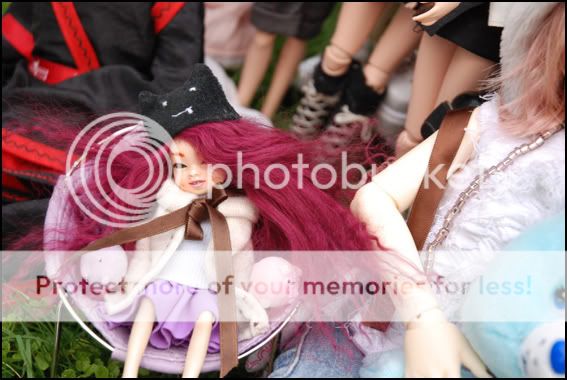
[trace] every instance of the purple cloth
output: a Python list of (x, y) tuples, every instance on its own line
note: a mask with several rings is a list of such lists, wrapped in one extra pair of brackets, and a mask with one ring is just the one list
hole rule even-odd
[(220, 335), (219, 331), (217, 298), (215, 293), (206, 289), (199, 289), (165, 280), (156, 280), (147, 285), (128, 308), (116, 314), (111, 315), (105, 314), (107, 326), (111, 329), (122, 327), (132, 328), (141, 299), (146, 296), (152, 301), (156, 314), (156, 321), (148, 343), (153, 347), (159, 349), (168, 349), (172, 346), (187, 346), (189, 342), (195, 323), (201, 313), (207, 311), (214, 315), (216, 320), (214, 324), (208, 349), (208, 353), (218, 353), (220, 349)]

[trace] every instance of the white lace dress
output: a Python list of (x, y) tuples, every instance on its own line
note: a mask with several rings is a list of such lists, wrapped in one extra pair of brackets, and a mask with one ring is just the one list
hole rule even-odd
[[(530, 226), (563, 210), (565, 206), (565, 133), (563, 129), (554, 135), (540, 148), (516, 159), (504, 172), (495, 174), (481, 184), (479, 192), (467, 201), (460, 214), (455, 217), (451, 230), (445, 241), (435, 252), (434, 274), (444, 278), (444, 283), (464, 284), (474, 280), (484, 272), (496, 252)], [(427, 242), (431, 241), (441, 226), (445, 216), (463, 190), (471, 183), (475, 176), (501, 161), (516, 147), (533, 139), (514, 137), (499, 127), (496, 97), (482, 105), (477, 115), (480, 135), (474, 155), (464, 168), (451, 178), (438, 208)], [(395, 324), (385, 333), (358, 326), (354, 328), (355, 343), (367, 354), (400, 348), (403, 341), (403, 326)], [(446, 286), (436, 286), (435, 291), (441, 308), (449, 319), (454, 319), (464, 297), (462, 292), (446, 291)]]

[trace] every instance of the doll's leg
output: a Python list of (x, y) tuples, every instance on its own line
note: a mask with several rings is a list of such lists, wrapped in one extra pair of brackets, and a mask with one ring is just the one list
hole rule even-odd
[(139, 366), (151, 334), (155, 320), (155, 312), (153, 303), (150, 299), (144, 297), (141, 301), (131, 331), (128, 343), (128, 348), (123, 373), (123, 378), (133, 378), (137, 377)]
[(412, 90), (405, 126), (405, 130), (401, 133), (398, 139), (396, 149), (396, 154), (398, 157), (404, 154), (416, 145), (422, 140), (420, 131), (422, 125), (426, 118), (436, 106), (436, 102), (445, 77), (457, 46), (453, 43), (438, 36), (430, 36), (423, 32), (419, 48), (415, 66)]
[(364, 68), (364, 72), (367, 84), (378, 92), (384, 92), (391, 75), (397, 68), (404, 58), (406, 58), (417, 46), (421, 37), (421, 33), (413, 31), (415, 23), (412, 19), (412, 11), (402, 6), (400, 6), (391, 22), (380, 38), (375, 47)]
[(305, 53), (306, 42), (300, 38), (288, 37), (281, 51), (268, 93), (264, 101), (261, 112), (270, 118), (273, 116), (280, 104), (283, 96), (289, 87), (298, 66)]
[(261, 82), (270, 63), (276, 35), (257, 30), (251, 45), (248, 50), (242, 70), (238, 88), (238, 96), (241, 105), (245, 107), (249, 106), (255, 94), (257, 89)]
[[(304, 95), (292, 119), (292, 130), (299, 138), (314, 138), (322, 131), (328, 121), (328, 117), (335, 108), (339, 101), (346, 84), (348, 72), (352, 62), (352, 57), (362, 46), (368, 37), (386, 4), (369, 2), (359, 3), (352, 3), (344, 2), (342, 6), (337, 24), (330, 45), (326, 47), (321, 62), (316, 68), (313, 74), (313, 81), (308, 83), (304, 90)], [(362, 87), (366, 86), (362, 82)]]
[(195, 324), (192, 334), (186, 357), (185, 366), (183, 373), (183, 378), (195, 378), (199, 377), (208, 349), (210, 339), (215, 318), (211, 312), (206, 311), (200, 314)]
[(443, 81), (436, 104), (446, 101), (450, 101), (460, 94), (470, 91), (475, 91), (479, 90), (482, 80), (486, 79), (496, 67), (495, 63), (468, 51), (458, 46)]
[(351, 62), (353, 56), (362, 46), (375, 26), (380, 15), (386, 4), (369, 2), (359, 3), (352, 3), (344, 2), (342, 6), (337, 23), (337, 25), (329, 46), (325, 50), (322, 61), (322, 69), (327, 75), (338, 76), (346, 72)]

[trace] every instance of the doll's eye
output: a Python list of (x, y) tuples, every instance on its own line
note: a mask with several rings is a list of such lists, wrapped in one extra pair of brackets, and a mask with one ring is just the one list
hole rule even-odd
[(182, 163), (175, 163), (174, 165), (173, 163), (173, 168), (176, 169), (182, 169), (187, 167), (188, 166)]

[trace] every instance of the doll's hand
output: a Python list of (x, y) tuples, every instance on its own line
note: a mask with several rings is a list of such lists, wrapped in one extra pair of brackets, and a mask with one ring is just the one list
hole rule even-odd
[(419, 144), (421, 141), (414, 138), (405, 130), (400, 133), (397, 139), (396, 144), (395, 155), (396, 153), (396, 158), (399, 158)]
[(253, 337), (257, 336), (264, 333), (268, 331), (269, 327), (269, 319), (266, 311), (262, 307), (261, 309), (257, 309), (248, 314), (247, 318), (250, 322), (250, 330)]
[(417, 16), (413, 17), (413, 20), (420, 23), (425, 26), (429, 26), (432, 25), (455, 9), (456, 9), (460, 2), (435, 2), (433, 7), (428, 11)]
[(405, 334), (406, 377), (414, 378), (419, 377), (460, 377), (461, 364), (469, 369), (476, 377), (487, 378), (491, 377), (481, 360), (465, 337), (455, 325), (448, 322), (444, 317), (440, 317), (435, 320), (422, 321), (410, 324)]
[(257, 336), (262, 334), (268, 331), (269, 329), (269, 322), (267, 314), (266, 314), (264, 319), (263, 320), (259, 320), (253, 321), (250, 322), (250, 328), (253, 336)]
[(249, 321), (250, 325), (250, 330), (253, 336), (259, 335), (267, 331), (269, 327), (269, 318), (267, 313), (254, 296), (238, 287), (235, 290), (235, 294), (239, 305), (242, 305), (239, 310), (245, 320)]

